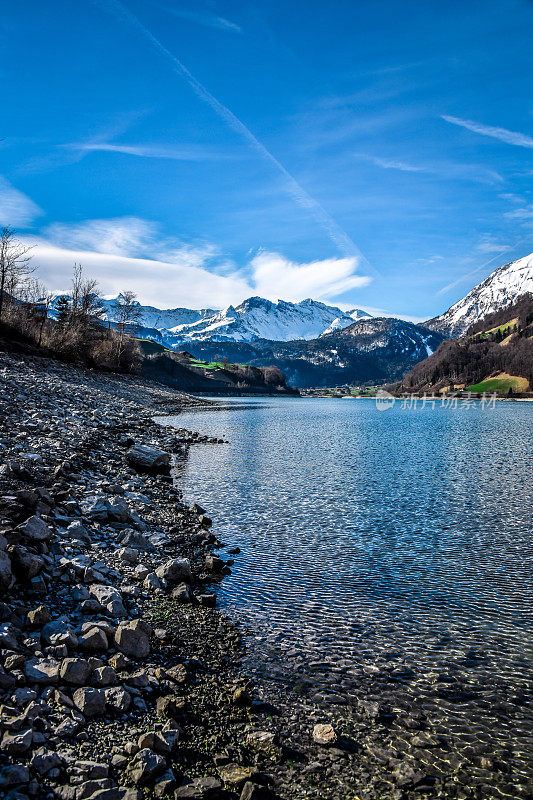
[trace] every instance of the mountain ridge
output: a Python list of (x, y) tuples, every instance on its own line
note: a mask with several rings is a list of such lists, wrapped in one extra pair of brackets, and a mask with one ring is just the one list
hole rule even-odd
[(442, 314), (426, 321), (422, 324), (432, 329), (440, 332), (452, 338), (464, 334), (470, 326), (481, 320), (488, 315), (513, 304), (517, 299), (525, 294), (533, 291), (533, 253), (516, 260), (505, 264), (493, 271), (490, 275)]

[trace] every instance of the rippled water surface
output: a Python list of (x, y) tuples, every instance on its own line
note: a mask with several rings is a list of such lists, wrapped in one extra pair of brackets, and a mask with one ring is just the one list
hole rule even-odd
[(280, 681), (325, 702), (351, 704), (364, 689), (378, 700), (383, 694), (392, 705), (411, 701), (432, 717), (438, 730), (454, 736), (466, 748), (485, 747), (488, 752), (513, 759), (524, 780), (531, 775), (531, 718), (532, 542), (533, 404), (502, 402), (489, 409), (476, 402), (460, 408), (377, 409), (373, 401), (276, 398), (226, 401), (213, 410), (185, 413), (171, 419), (175, 425), (229, 438), (229, 444), (192, 447), (177, 472), (186, 499), (202, 504), (215, 521), (214, 533), (229, 547), (241, 547), (230, 576), (218, 589), (220, 605), (246, 625), (249, 668), (264, 679)]

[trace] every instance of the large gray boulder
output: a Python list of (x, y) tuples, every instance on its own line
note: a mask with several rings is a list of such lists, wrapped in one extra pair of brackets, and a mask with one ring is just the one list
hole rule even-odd
[(185, 558), (175, 558), (169, 560), (156, 569), (156, 574), (158, 578), (174, 584), (183, 582), (187, 583), (191, 583), (192, 577), (189, 560)]
[(144, 658), (150, 653), (150, 639), (151, 629), (142, 619), (137, 619), (119, 624), (115, 634), (115, 642), (116, 646), (122, 653), (135, 658)]
[(171, 457), (169, 453), (153, 446), (135, 444), (127, 451), (126, 458), (128, 464), (136, 469), (154, 472), (168, 472), (169, 470)]

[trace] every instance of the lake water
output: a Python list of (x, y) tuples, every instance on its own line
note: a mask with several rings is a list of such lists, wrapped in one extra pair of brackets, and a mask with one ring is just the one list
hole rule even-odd
[(353, 704), (364, 690), (369, 697), (393, 707), (408, 703), (430, 719), (433, 729), (450, 736), (464, 759), (483, 752), (511, 766), (519, 797), (531, 776), (532, 616), (533, 403), (500, 402), (491, 408), (474, 402), (453, 407), (404, 408), (398, 400), (392, 408), (380, 410), (369, 400), (267, 398), (223, 401), (214, 409), (183, 413), (171, 420), (176, 425), (227, 438), (230, 444), (192, 447), (176, 472), (186, 500), (199, 502), (214, 519), (214, 532), (229, 547), (241, 547), (230, 576), (218, 588), (219, 604), (247, 630), (247, 667), (260, 680), (276, 681), (326, 704)]

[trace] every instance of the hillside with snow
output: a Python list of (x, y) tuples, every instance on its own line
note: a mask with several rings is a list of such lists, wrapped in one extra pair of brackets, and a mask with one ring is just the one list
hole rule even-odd
[[(151, 339), (172, 348), (183, 347), (190, 343), (208, 341), (227, 342), (249, 342), (259, 339), (267, 339), (279, 341), (310, 340), (330, 332), (344, 328), (361, 318), (372, 318), (369, 314), (359, 309), (355, 309), (345, 312), (337, 307), (309, 299), (296, 303), (280, 300), (274, 302), (258, 297), (251, 297), (236, 306), (229, 306), (222, 310), (205, 309), (195, 310), (180, 308), (164, 310), (138, 304), (139, 317), (136, 323), (136, 332), (140, 337)], [(118, 319), (117, 298), (103, 301), (105, 319), (114, 322)]]
[(462, 299), (453, 305), (443, 314), (424, 323), (427, 327), (440, 332), (447, 336), (456, 337), (465, 333), (469, 326), (477, 322), (490, 314), (510, 306), (520, 297), (525, 294), (533, 291), (533, 253), (522, 258), (499, 267), (481, 283), (475, 287)]

